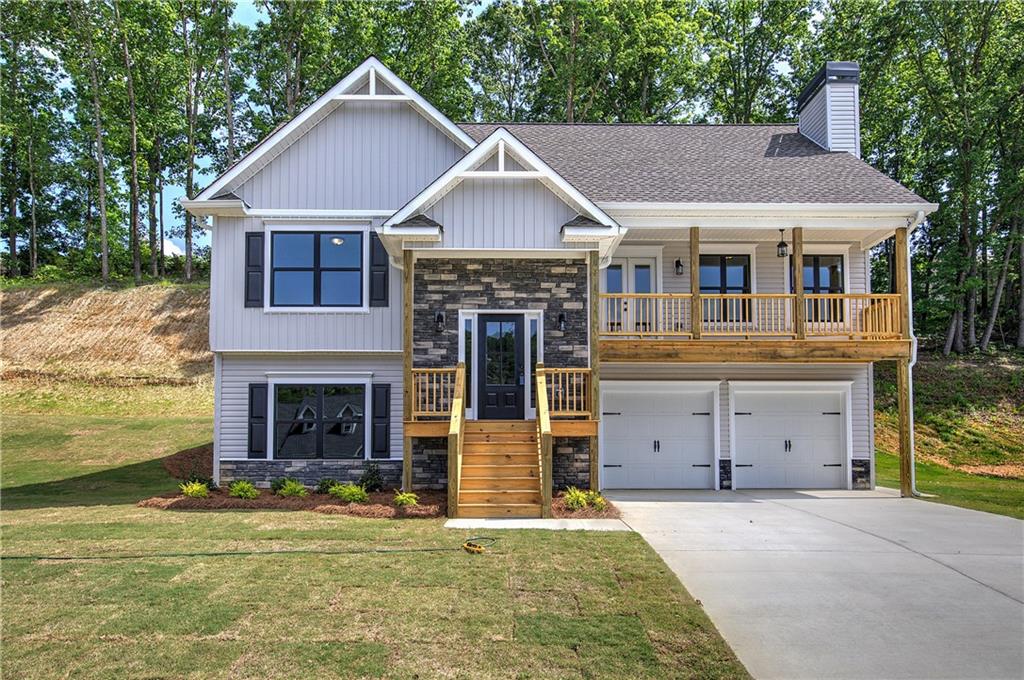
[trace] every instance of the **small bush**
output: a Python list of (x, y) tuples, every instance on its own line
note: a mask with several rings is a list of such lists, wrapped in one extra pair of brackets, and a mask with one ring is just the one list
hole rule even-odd
[(255, 486), (251, 482), (243, 480), (238, 480), (230, 484), (228, 491), (229, 496), (242, 499), (254, 499), (258, 497), (259, 493)]
[(591, 490), (586, 493), (588, 505), (598, 511), (603, 512), (607, 507), (607, 501), (599, 492)]
[(338, 481), (332, 478), (324, 478), (320, 479), (315, 489), (317, 494), (328, 494), (331, 487), (338, 485), (339, 483)]
[(358, 485), (368, 492), (373, 492), (382, 491), (384, 487), (384, 481), (380, 471), (379, 466), (375, 463), (370, 463), (359, 479)]
[(277, 494), (283, 486), (290, 482), (302, 485), (300, 481), (293, 477), (284, 477), (280, 478), (277, 478), (271, 481), (270, 488), (273, 494)]
[(294, 479), (287, 479), (277, 491), (277, 495), (284, 497), (306, 497), (308, 494), (308, 489), (300, 482)]
[(192, 498), (206, 498), (209, 494), (209, 490), (207, 486), (200, 482), (195, 481), (191, 482), (184, 482), (179, 485), (182, 495)]
[(418, 505), (418, 498), (417, 494), (410, 492), (404, 492), (396, 490), (393, 502), (396, 507), (409, 507)]
[(568, 488), (564, 495), (565, 506), (570, 510), (575, 511), (584, 510), (588, 504), (588, 493), (574, 486)]
[(329, 489), (329, 494), (334, 497), (346, 502), (353, 503), (364, 503), (368, 502), (369, 496), (366, 490), (361, 486), (350, 483), (338, 484)]

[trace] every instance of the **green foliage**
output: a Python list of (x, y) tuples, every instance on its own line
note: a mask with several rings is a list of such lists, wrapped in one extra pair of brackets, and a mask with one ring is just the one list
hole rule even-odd
[(238, 480), (230, 484), (228, 491), (229, 496), (242, 499), (254, 499), (259, 496), (259, 492), (255, 486), (250, 482), (245, 480)]
[(293, 477), (283, 477), (279, 478), (276, 478), (271, 481), (270, 486), (271, 492), (275, 494), (289, 482), (293, 482), (301, 485), (301, 482), (297, 479)]
[(409, 507), (418, 505), (418, 495), (412, 492), (405, 492), (398, 490), (396, 490), (393, 501), (396, 507)]
[(209, 494), (209, 488), (201, 482), (194, 481), (192, 482), (183, 482), (178, 486), (183, 496), (193, 498), (206, 498)]
[(358, 481), (358, 485), (367, 491), (372, 492), (382, 491), (384, 486), (384, 481), (377, 463), (370, 462)]
[(587, 492), (581, 490), (574, 486), (568, 488), (564, 494), (564, 501), (567, 508), (572, 511), (577, 511), (585, 509), (588, 505), (588, 496)]
[(304, 497), (308, 496), (309, 491), (302, 483), (292, 479), (287, 479), (276, 492), (276, 494), (282, 497)]
[(369, 500), (369, 496), (366, 490), (361, 486), (350, 483), (338, 484), (330, 488), (328, 493), (332, 496), (346, 502), (353, 503), (367, 503)]
[(607, 501), (599, 492), (592, 490), (587, 492), (587, 502), (589, 506), (602, 513), (607, 507)]
[(339, 485), (339, 482), (332, 478), (324, 478), (319, 480), (315, 489), (316, 493), (321, 494), (327, 494), (332, 486)]

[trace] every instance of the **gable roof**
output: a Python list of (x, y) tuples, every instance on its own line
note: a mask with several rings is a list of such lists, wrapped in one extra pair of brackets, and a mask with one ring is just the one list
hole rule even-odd
[(546, 163), (596, 203), (741, 203), (914, 204), (929, 205), (925, 200), (862, 161), (844, 152), (828, 152), (799, 133), (796, 125), (646, 125), (620, 124), (488, 124), (464, 123), (460, 126), (479, 141), (503, 126), (537, 153)]
[[(183, 204), (209, 200), (233, 189), (254, 175), (300, 137), (346, 101), (405, 101), (467, 150), (472, 148), (477, 144), (469, 135), (426, 100), (375, 57), (369, 57), (364, 62), (288, 122), (280, 125), (233, 165), (226, 170), (194, 199)], [(380, 93), (376, 93), (378, 81), (382, 84)]]
[[(502, 179), (520, 179), (539, 180), (564, 201), (583, 215), (609, 230), (609, 236), (619, 235), (618, 224), (589, 198), (561, 176), (528, 147), (505, 128), (498, 127), (480, 141), (478, 145), (388, 219), (383, 226), (385, 235), (389, 227), (396, 226), (423, 212), (467, 177)], [(516, 157), (517, 167), (522, 166), (525, 170), (482, 171), (475, 169), (495, 153), (503, 155), (509, 153)]]

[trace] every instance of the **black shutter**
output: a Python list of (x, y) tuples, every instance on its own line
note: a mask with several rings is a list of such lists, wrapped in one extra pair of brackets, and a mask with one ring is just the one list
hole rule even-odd
[(264, 283), (263, 279), (264, 257), (264, 232), (245, 232), (245, 307), (264, 307)]
[(371, 458), (390, 458), (390, 423), (391, 401), (391, 384), (372, 384), (372, 417)]
[(374, 307), (387, 307), (389, 303), (389, 263), (388, 254), (376, 232), (370, 232), (370, 267), (369, 272), (370, 286), (369, 306)]
[(267, 423), (268, 385), (264, 383), (250, 383), (249, 388), (249, 414), (248, 437), (248, 459), (262, 459), (267, 458)]

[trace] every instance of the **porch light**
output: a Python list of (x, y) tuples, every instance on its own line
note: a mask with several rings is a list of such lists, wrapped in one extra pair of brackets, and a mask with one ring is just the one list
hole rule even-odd
[(438, 310), (435, 315), (436, 332), (440, 333), (445, 331), (445, 314), (443, 310)]
[(560, 312), (557, 318), (559, 331), (564, 332), (566, 328), (566, 315), (564, 312)]
[(681, 259), (676, 259), (674, 265), (675, 276), (682, 276), (684, 273), (684, 267), (683, 263)]
[(779, 258), (783, 258), (787, 257), (789, 253), (788, 246), (784, 239), (784, 230), (780, 228), (780, 241), (777, 245), (777, 255)]

